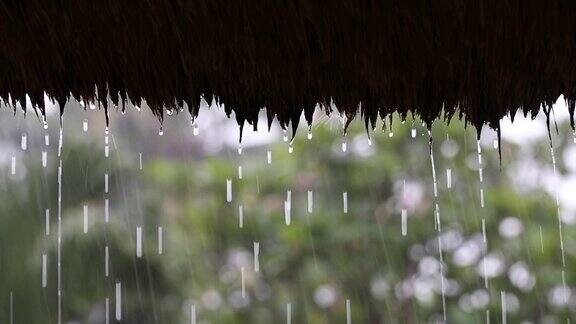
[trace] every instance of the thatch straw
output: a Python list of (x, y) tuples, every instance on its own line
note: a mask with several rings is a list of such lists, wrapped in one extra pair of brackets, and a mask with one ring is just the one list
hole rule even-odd
[(183, 106), (185, 101), (193, 115), (197, 114), (201, 95), (210, 102), (212, 98), (225, 105), (227, 114), (233, 110), (239, 123), (255, 123), (259, 109), (265, 108), (271, 121), (275, 116), (284, 127), (291, 121), (295, 127), (303, 110), (309, 123), (318, 102), (329, 111), (332, 101), (340, 112), (352, 118), (359, 107), (367, 126), (393, 112), (406, 116), (411, 111), (430, 123), (444, 111), (449, 118), (455, 113), (477, 127), (486, 123), (496, 128), (502, 117), (519, 109), (535, 115), (542, 107), (548, 115), (553, 102), (563, 93), (573, 116), (576, 96), (576, 2), (555, 0), (475, 1), (446, 0), (424, 1), (323, 1), (301, 0), (273, 1), (83, 0), (63, 1), (25, 0), (0, 2), (0, 97), (14, 106), (29, 95), (33, 105), (43, 112), (43, 93), (63, 103), (70, 97), (99, 101), (108, 109), (107, 95), (114, 104), (121, 107), (128, 98), (138, 105), (143, 98), (160, 119), (165, 107)]

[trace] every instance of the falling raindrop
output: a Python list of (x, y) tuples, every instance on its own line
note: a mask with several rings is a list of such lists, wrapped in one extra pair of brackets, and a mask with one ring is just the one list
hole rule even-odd
[(478, 171), (479, 175), (480, 189), (480, 198), (481, 208), (484, 208), (485, 205), (484, 200), (483, 178), (483, 172), (482, 163), (483, 165), (482, 159), (482, 155), (480, 141), (478, 138), (477, 143), (478, 164), (479, 166)]
[(105, 246), (105, 258), (104, 263), (105, 277), (109, 277), (109, 247), (107, 246)]
[(291, 206), (289, 201), (285, 201), (284, 204), (284, 206), (285, 222), (288, 227), (291, 223)]
[(158, 254), (161, 255), (163, 254), (163, 228), (162, 226), (158, 226)]
[(312, 191), (308, 191), (307, 196), (307, 209), (308, 213), (312, 213), (313, 211), (313, 193)]
[(83, 131), (86, 132), (88, 131), (88, 120), (85, 119), (83, 122)]
[(110, 314), (110, 301), (108, 297), (106, 297), (105, 300), (105, 324), (109, 324)]
[(88, 233), (88, 205), (84, 205), (83, 208), (83, 230), (84, 234)]
[(46, 151), (42, 151), (42, 167), (45, 168), (47, 167), (47, 153)]
[(241, 267), (241, 292), (242, 298), (246, 298), (245, 289), (245, 268), (243, 267)]
[(122, 319), (122, 307), (121, 309), (122, 303), (121, 299), (122, 297), (122, 289), (121, 284), (122, 283), (118, 282), (115, 285), (115, 317), (118, 322)]
[(242, 146), (239, 142), (238, 147), (237, 152), (238, 150), (238, 155), (242, 155)]
[(369, 137), (368, 139), (368, 145), (371, 146), (372, 146), (372, 141)]
[(292, 320), (292, 305), (291, 303), (287, 303), (286, 308), (286, 318), (287, 324), (291, 324)]
[(347, 144), (345, 139), (344, 139), (341, 145), (342, 152), (346, 152), (347, 148)]
[(507, 310), (506, 293), (503, 291), (501, 291), (501, 308), (502, 320), (502, 324), (506, 324), (507, 322)]
[(13, 291), (10, 291), (10, 324), (14, 324), (14, 315), (13, 298)]
[(540, 238), (541, 248), (541, 252), (544, 253), (544, 247), (543, 238), (542, 227), (540, 224), (539, 229)]
[(242, 179), (242, 166), (238, 166), (238, 178), (241, 179)]
[(243, 228), (243, 205), (240, 204), (239, 207), (239, 228)]
[(284, 209), (285, 221), (286, 225), (290, 225), (291, 223), (291, 190), (287, 190), (287, 197), (284, 203)]
[(48, 236), (50, 235), (50, 213), (49, 209), (46, 209), (45, 212), (45, 235)]
[(269, 149), (267, 152), (267, 163), (270, 164), (271, 164), (272, 160), (272, 153)]
[(15, 175), (16, 173), (16, 158), (17, 157), (13, 156), (11, 158), (11, 175)]
[(28, 150), (27, 149), (27, 136), (26, 134), (22, 134), (21, 141), (21, 149), (24, 151)]
[(259, 271), (259, 242), (255, 242), (253, 243), (254, 257), (254, 270), (257, 274)]
[(109, 199), (107, 198), (105, 198), (105, 223), (109, 223)]
[(45, 140), (45, 146), (49, 146), (50, 142), (50, 139), (48, 134), (45, 134), (44, 138)]
[(450, 189), (452, 188), (452, 171), (451, 169), (447, 169), (446, 172), (447, 184), (447, 188)]
[(351, 316), (351, 306), (350, 299), (346, 299), (346, 318), (347, 324), (351, 324), (352, 323)]
[(401, 214), (401, 228), (402, 236), (406, 236), (407, 234), (407, 211), (406, 209), (402, 209)]
[(141, 258), (142, 256), (142, 230), (141, 226), (137, 226), (136, 229), (136, 254), (137, 258)]
[(232, 181), (231, 179), (227, 179), (226, 182), (226, 200), (229, 204), (232, 200)]
[(104, 180), (105, 184), (105, 193), (108, 193), (109, 191), (109, 178), (108, 173), (105, 173), (105, 182)]
[(58, 168), (58, 190), (57, 213), (58, 226), (57, 235), (57, 280), (58, 314), (58, 323), (60, 324), (62, 319), (62, 274), (61, 261), (62, 229), (62, 158), (61, 153), (63, 142), (63, 129), (61, 125), (59, 133), (58, 152), (59, 163)]
[(499, 147), (499, 143), (497, 139), (493, 140), (493, 145), (494, 149), (498, 149)]
[(343, 211), (346, 215), (348, 212), (348, 194), (347, 192), (343, 192), (342, 196), (343, 198)]
[(192, 324), (196, 324), (196, 307), (193, 303), (190, 307), (190, 323)]
[(42, 288), (46, 288), (47, 286), (47, 254), (43, 254), (42, 257), (41, 276)]

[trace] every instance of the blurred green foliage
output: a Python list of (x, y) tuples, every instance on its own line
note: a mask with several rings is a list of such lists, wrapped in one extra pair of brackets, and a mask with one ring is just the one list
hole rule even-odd
[[(111, 316), (114, 310), (114, 283), (123, 282), (123, 321), (127, 323), (183, 323), (189, 320), (189, 306), (196, 304), (199, 323), (285, 323), (286, 304), (291, 302), (293, 323), (345, 323), (345, 301), (350, 299), (353, 323), (408, 323), (440, 321), (443, 313), (432, 178), (427, 131), (419, 125), (417, 138), (410, 137), (411, 126), (395, 122), (393, 136), (379, 130), (371, 134), (371, 147), (360, 125), (354, 123), (345, 140), (324, 122), (314, 128), (312, 141), (302, 134), (296, 136), (291, 154), (285, 142), (245, 148), (240, 157), (233, 148), (200, 157), (145, 156), (143, 170), (138, 169), (138, 148), (151, 143), (141, 139), (139, 144), (120, 129), (116, 134), (119, 150), (113, 150), (110, 159), (104, 158), (101, 135), (82, 140), (73, 133), (65, 138), (63, 157), (63, 301), (65, 322), (104, 323), (105, 298), (110, 298)], [(454, 323), (486, 323), (486, 309), (495, 323), (501, 319), (500, 291), (517, 297), (509, 302), (509, 322), (554, 320), (561, 322), (574, 313), (574, 301), (567, 306), (553, 306), (549, 300), (550, 290), (561, 284), (562, 268), (555, 201), (543, 189), (523, 191), (514, 186), (511, 172), (520, 156), (518, 146), (504, 142), (502, 167), (496, 151), (488, 146), (483, 151), (484, 184), (470, 162), (477, 158), (475, 132), (454, 121), (450, 126), (439, 124), (434, 127), (434, 153), (439, 192), (438, 203), (445, 249), (442, 255), (448, 321)], [(21, 160), (27, 173), (18, 179), (9, 176), (9, 166), (4, 167), (0, 192), (0, 322), (9, 323), (9, 296), (12, 291), (15, 323), (56, 323), (56, 197), (57, 180), (55, 147), (51, 147), (49, 168), (41, 167), (39, 149), (28, 150)], [(567, 254), (565, 279), (569, 287), (575, 282), (573, 228), (564, 223), (564, 237)], [(501, 262), (499, 273), (489, 280), (487, 291), (479, 272), (483, 255), (496, 255)], [(509, 270), (520, 261), (536, 281), (528, 290), (514, 284)], [(523, 231), (513, 239), (500, 234), (501, 221), (511, 215), (522, 222)], [(135, 254), (135, 226), (143, 227), (144, 258), (138, 259)], [(49, 254), (48, 288), (41, 288), (41, 253)], [(534, 146), (531, 152), (545, 164), (550, 162), (545, 142)], [(284, 204), (288, 189), (292, 192), (291, 226), (284, 223)], [(260, 273), (253, 273), (253, 242), (260, 242)], [(89, 205), (90, 225), (88, 234), (82, 232), (82, 205)], [(104, 247), (110, 247), (111, 271), (108, 279), (104, 274)], [(408, 209), (408, 234), (401, 236), (401, 208)], [(104, 223), (104, 196), (111, 198), (111, 223)], [(157, 250), (157, 226), (164, 230), (164, 250), (161, 256)], [(44, 219), (45, 207), (51, 212), (51, 234), (45, 236)], [(488, 251), (472, 242), (482, 242), (482, 219), (485, 219)], [(226, 181), (233, 178), (233, 202), (226, 203)], [(246, 270), (246, 297), (241, 297), (241, 266)], [(111, 194), (104, 194), (104, 172), (110, 172)], [(314, 191), (313, 213), (307, 213), (307, 191)], [(556, 142), (558, 153), (571, 143), (569, 136)], [(453, 189), (446, 189), (446, 168), (452, 169)], [(348, 192), (349, 213), (343, 213), (342, 192)], [(455, 254), (471, 258), (470, 265), (457, 264)], [(479, 190), (482, 185), (486, 193), (486, 206), (481, 209)], [(239, 228), (238, 209), (242, 203), (244, 212), (243, 228)], [(267, 149), (272, 150), (272, 164), (265, 163)], [(238, 179), (236, 167), (243, 166), (243, 180)], [(341, 152), (341, 140), (347, 141), (347, 153)], [(477, 249), (457, 251), (468, 243)], [(490, 296), (485, 306), (471, 307), (482, 303), (485, 296)]]

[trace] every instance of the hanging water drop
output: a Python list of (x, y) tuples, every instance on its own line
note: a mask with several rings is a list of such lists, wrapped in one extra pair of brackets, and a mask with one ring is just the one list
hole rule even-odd
[(290, 143), (288, 148), (288, 152), (291, 154), (293, 152), (293, 148), (292, 143)]
[(195, 122), (193, 125), (193, 136), (198, 136), (199, 132), (199, 128), (197, 124)]
[(285, 130), (283, 130), (283, 140), (284, 142), (288, 142), (288, 140), (287, 131)]
[(163, 131), (163, 127), (160, 127), (159, 132), (159, 136), (163, 136), (164, 132)]
[(174, 112), (173, 111), (172, 109), (166, 109), (166, 112), (168, 116), (172, 116)]
[(238, 144), (238, 148), (237, 152), (238, 150), (238, 155), (242, 155), (242, 145), (240, 144)]
[(417, 134), (417, 130), (414, 128), (412, 128), (411, 131), (411, 137), (414, 138), (415, 138)]
[(48, 128), (48, 124), (45, 118), (44, 119), (43, 123), (43, 127), (46, 131)]
[(308, 130), (307, 138), (308, 140), (312, 140), (313, 136), (311, 129)]

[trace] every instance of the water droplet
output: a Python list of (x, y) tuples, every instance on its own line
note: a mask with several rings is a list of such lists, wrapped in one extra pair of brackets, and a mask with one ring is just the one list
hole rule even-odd
[(163, 133), (163, 129), (164, 128), (160, 127), (159, 132), (159, 136), (163, 136), (164, 132)]
[(197, 136), (199, 133), (199, 128), (197, 124), (195, 122), (193, 125), (193, 136)]
[(242, 145), (240, 144), (238, 144), (238, 154), (241, 155), (242, 153)]
[(231, 179), (227, 179), (226, 182), (226, 200), (229, 204), (232, 200), (232, 181)]
[(402, 209), (401, 212), (401, 230), (402, 236), (406, 236), (407, 234), (407, 211), (406, 209)]
[(348, 212), (348, 194), (347, 192), (343, 192), (343, 211), (346, 215)]
[(308, 200), (307, 198), (308, 205), (307, 203), (307, 209), (308, 213), (312, 213), (313, 211), (313, 193), (312, 191), (308, 191), (307, 196)]
[(88, 233), (88, 205), (84, 205), (83, 208), (83, 230), (84, 234)]
[(344, 141), (343, 141), (341, 146), (342, 152), (346, 152), (347, 148), (347, 143)]
[(272, 153), (269, 149), (267, 152), (267, 163), (270, 164), (271, 164), (272, 160)]
[(42, 254), (42, 261), (41, 272), (42, 284), (42, 288), (46, 288), (47, 286), (47, 254)]
[(88, 131), (88, 122), (89, 121), (85, 120), (83, 122), (83, 131), (86, 132)]
[(414, 128), (412, 128), (411, 131), (411, 137), (414, 138), (415, 138), (417, 134), (417, 130)]
[(288, 149), (289, 154), (290, 152), (290, 155), (293, 151), (293, 147), (291, 142)]
[(172, 109), (167, 109), (166, 111), (168, 116), (172, 116), (174, 112), (173, 111)]
[(239, 228), (243, 228), (243, 205), (241, 204), (240, 203), (238, 212), (239, 214)]
[(27, 136), (26, 134), (22, 134), (21, 143), (21, 149), (24, 151), (28, 150), (27, 149)]
[(283, 141), (286, 142), (288, 141), (287, 131), (285, 130), (283, 130), (284, 135), (283, 136)]
[(389, 137), (392, 138), (394, 134), (393, 132), (389, 132)]
[(161, 255), (162, 255), (163, 251), (163, 228), (162, 226), (158, 226), (158, 254)]
[(254, 248), (253, 246), (254, 253), (253, 251), (254, 257), (254, 270), (257, 274), (259, 271), (259, 242), (254, 242)]
[(122, 283), (118, 282), (115, 285), (115, 317), (118, 322), (122, 319), (122, 299), (121, 301), (122, 295), (122, 289), (121, 284)]
[(312, 132), (313, 131), (309, 130), (307, 135), (307, 139), (310, 140), (313, 138)]
[(15, 175), (16, 173), (16, 158), (17, 157), (13, 156), (11, 158), (11, 175)]
[(48, 124), (45, 119), (43, 122), (43, 127), (46, 131), (48, 128)]
[(137, 258), (141, 258), (142, 256), (142, 230), (141, 226), (137, 226), (136, 229), (136, 256)]

